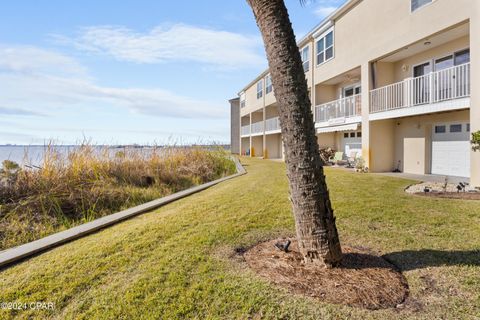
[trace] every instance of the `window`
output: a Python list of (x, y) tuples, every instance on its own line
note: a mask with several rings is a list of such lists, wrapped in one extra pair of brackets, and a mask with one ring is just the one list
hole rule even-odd
[(413, 12), (418, 9), (432, 2), (432, 0), (411, 0), (411, 12)]
[(257, 82), (257, 99), (258, 99), (262, 98), (263, 94), (263, 81), (261, 80)]
[(246, 93), (242, 92), (240, 94), (240, 108), (244, 108), (245, 106), (245, 94)]
[(357, 138), (361, 138), (362, 136), (361, 132), (357, 132)]
[(351, 132), (350, 134), (350, 138), (355, 138), (355, 134), (356, 136), (355, 132)]
[(349, 136), (349, 134), (348, 133), (344, 133), (344, 138), (348, 138)]
[(466, 131), (469, 132), (470, 132), (470, 123), (467, 123), (466, 126)]
[(450, 131), (451, 133), (455, 133), (462, 132), (462, 125), (460, 124), (452, 124), (454, 125), (450, 125)]
[(452, 55), (439, 59), (435, 60), (435, 71), (438, 71), (453, 67), (454, 66), (454, 62), (453, 57)]
[(304, 72), (308, 72), (309, 70), (310, 61), (309, 46), (307, 46), (303, 48), (300, 53), (301, 53), (301, 57), (303, 66)]
[(334, 35), (333, 30), (329, 32), (323, 37), (321, 38), (317, 41), (317, 65), (319, 65), (333, 58), (334, 52)]
[(454, 53), (454, 65), (456, 66), (468, 63), (470, 62), (470, 50), (468, 49)]
[(446, 127), (445, 125), (441, 125), (439, 126), (435, 126), (435, 133), (445, 133), (446, 131)]
[(271, 79), (271, 75), (267, 75), (265, 78), (265, 83), (266, 89), (265, 87), (266, 94), (267, 94), (271, 92), (272, 92), (273, 88), (273, 87)]

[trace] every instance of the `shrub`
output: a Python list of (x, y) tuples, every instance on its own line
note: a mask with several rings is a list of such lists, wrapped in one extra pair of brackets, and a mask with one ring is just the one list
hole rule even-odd
[(155, 147), (148, 150), (136, 148), (126, 148), (122, 151), (114, 153), (107, 147), (101, 148), (86, 144), (70, 150), (66, 154), (53, 145), (47, 146), (40, 169), (21, 168), (12, 162), (4, 161), (1, 175), (9, 181), (0, 185), (0, 250), (10, 246), (34, 240), (53, 232), (78, 224), (185, 189), (189, 187), (210, 181), (235, 172), (235, 164), (222, 149), (209, 150), (198, 147)]
[(471, 139), (472, 146), (472, 150), (475, 151), (479, 151), (480, 149), (480, 131), (479, 131), (472, 133), (472, 141)]

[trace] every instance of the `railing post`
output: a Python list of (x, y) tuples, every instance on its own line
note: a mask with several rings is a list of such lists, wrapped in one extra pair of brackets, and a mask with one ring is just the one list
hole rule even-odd
[(457, 94), (458, 78), (459, 78), (458, 75), (462, 73), (461, 70), (462, 67), (463, 69), (463, 65), (462, 65), (454, 68), (453, 73), (453, 75), (451, 75), (452, 81), (452, 87), (453, 85), (452, 92), (452, 98), (457, 98)]
[(385, 98), (384, 96), (384, 110), (386, 111), (388, 108), (388, 87), (389, 86), (385, 87), (384, 94)]
[(412, 84), (411, 78), (406, 78), (403, 84), (405, 88), (404, 101), (404, 107), (409, 107), (412, 105), (411, 101), (413, 100), (413, 96), (411, 88), (412, 87), (411, 82)]
[(428, 103), (433, 103), (436, 101), (435, 97), (435, 93), (437, 88), (433, 87), (435, 86), (435, 83), (434, 78), (438, 78), (437, 75), (439, 74), (432, 72), (428, 74), (429, 80), (429, 99)]

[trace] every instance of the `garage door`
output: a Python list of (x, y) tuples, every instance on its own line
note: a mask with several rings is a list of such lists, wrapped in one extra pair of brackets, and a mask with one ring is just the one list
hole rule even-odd
[(432, 174), (466, 177), (470, 177), (470, 144), (469, 140), (470, 132), (470, 127), (468, 123), (451, 123), (447, 124), (437, 124), (433, 126), (432, 145)]

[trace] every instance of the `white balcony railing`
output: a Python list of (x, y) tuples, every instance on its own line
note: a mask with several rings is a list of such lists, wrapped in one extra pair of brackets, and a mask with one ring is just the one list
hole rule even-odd
[(334, 119), (343, 118), (347, 118), (361, 115), (361, 94), (356, 95), (329, 102), (315, 107), (315, 118), (316, 122), (326, 122)]
[(250, 125), (245, 125), (247, 126), (242, 126), (241, 129), (241, 134), (242, 136), (249, 135), (250, 133)]
[(267, 119), (265, 123), (265, 131), (271, 131), (280, 130), (280, 124), (279, 117), (274, 117), (276, 118)]
[(261, 122), (252, 123), (251, 128), (251, 133), (254, 134), (259, 133), (263, 133), (264, 130), (263, 121), (259, 121)]
[(470, 63), (465, 64), (434, 72), (418, 77), (406, 79), (403, 81), (379, 88), (375, 89), (370, 92), (370, 113), (374, 113), (402, 108), (406, 108), (419, 105), (436, 103), (447, 100), (462, 98), (470, 96)]

